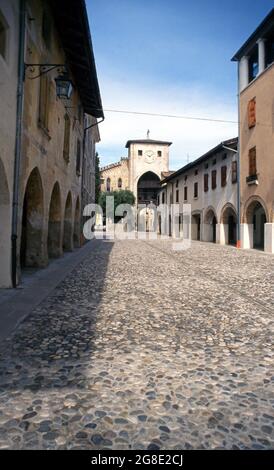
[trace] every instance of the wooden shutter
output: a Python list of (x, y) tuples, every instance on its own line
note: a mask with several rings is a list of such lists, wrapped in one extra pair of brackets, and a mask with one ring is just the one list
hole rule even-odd
[(256, 98), (253, 98), (253, 99), (249, 101), (248, 108), (248, 125), (250, 129), (256, 125)]
[(232, 184), (237, 183), (237, 161), (233, 161), (232, 164)]
[(227, 180), (227, 168), (226, 166), (222, 166), (221, 171), (221, 185), (222, 187), (226, 186)]
[(217, 172), (218, 171), (214, 170), (212, 172), (212, 188), (213, 190), (216, 189), (217, 183)]
[(255, 147), (249, 150), (249, 176), (256, 176), (257, 172), (256, 159), (256, 147)]
[(209, 186), (209, 176), (208, 174), (204, 174), (204, 191), (207, 192), (208, 192)]

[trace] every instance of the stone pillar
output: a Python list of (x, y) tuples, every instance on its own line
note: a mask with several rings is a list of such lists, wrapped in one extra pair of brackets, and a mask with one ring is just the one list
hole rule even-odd
[(265, 252), (272, 253), (274, 253), (274, 223), (266, 223), (264, 227), (265, 227), (265, 244), (264, 248)]
[(239, 66), (239, 84), (240, 92), (248, 86), (249, 82), (249, 58), (248, 56), (244, 56), (240, 61)]
[(245, 224), (241, 224), (241, 248), (244, 249), (249, 249), (253, 248), (253, 224), (251, 224), (243, 223)]
[(260, 74), (265, 70), (266, 64), (266, 52), (265, 43), (265, 39), (259, 39), (257, 43), (258, 45), (258, 62), (259, 68), (258, 73)]
[(222, 229), (221, 228), (221, 224), (217, 224), (216, 227), (216, 244), (221, 244), (222, 235), (221, 233)]
[(222, 245), (226, 245), (228, 238), (228, 225), (226, 224), (222, 224), (221, 222), (220, 227), (220, 238), (219, 243)]

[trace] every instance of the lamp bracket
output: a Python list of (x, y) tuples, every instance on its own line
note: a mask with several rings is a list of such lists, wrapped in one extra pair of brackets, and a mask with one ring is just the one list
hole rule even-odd
[[(67, 65), (65, 64), (25, 64), (25, 72), (29, 69), (30, 73), (28, 77), (29, 79), (33, 80), (38, 78), (52, 71), (53, 70), (58, 69), (58, 73), (63, 73), (68, 71)], [(34, 76), (29, 76), (33, 74), (34, 74), (36, 70), (40, 70), (38, 74)]]

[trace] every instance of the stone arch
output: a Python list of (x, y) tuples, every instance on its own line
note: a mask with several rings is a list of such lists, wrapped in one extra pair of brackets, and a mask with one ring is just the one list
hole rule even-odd
[(201, 240), (201, 227), (202, 215), (201, 211), (193, 211), (191, 217), (191, 236), (192, 240), (197, 240), (197, 241)]
[(269, 220), (266, 206), (264, 202), (261, 198), (257, 196), (253, 196), (246, 202), (244, 212), (244, 220), (248, 227), (248, 234), (249, 238), (248, 245), (252, 248), (260, 249), (264, 249), (265, 245), (265, 225)]
[(1, 261), (0, 278), (0, 287), (9, 287), (11, 283), (10, 256), (10, 237), (11, 233), (10, 229), (11, 225), (11, 213), (10, 194), (9, 190), (7, 177), (4, 165), (0, 158), (0, 257)]
[(216, 243), (217, 235), (217, 228), (218, 220), (217, 215), (215, 209), (211, 206), (210, 206), (206, 209), (204, 217), (204, 241), (206, 241)]
[(74, 225), (73, 242), (74, 248), (79, 248), (80, 246), (80, 200), (78, 195), (76, 202), (75, 208)]
[(221, 236), (221, 240), (220, 240), (222, 244), (231, 245), (236, 245), (237, 241), (237, 213), (236, 209), (233, 204), (227, 203), (223, 208), (221, 212), (220, 220), (221, 228), (220, 226)]
[(266, 216), (266, 220), (267, 222), (269, 221), (269, 217), (267, 207), (263, 199), (258, 196), (252, 196), (246, 201), (243, 213), (243, 223), (252, 223), (251, 216), (252, 210), (256, 205), (256, 203), (261, 205), (264, 210)]
[(48, 231), (48, 258), (56, 258), (62, 255), (61, 241), (61, 221), (62, 217), (61, 212), (61, 195), (60, 186), (57, 181), (54, 186), (52, 191), (49, 210)]
[(72, 251), (73, 247), (73, 240), (72, 242), (73, 235), (72, 214), (72, 196), (70, 190), (67, 196), (65, 207), (64, 218), (63, 240), (63, 250), (66, 251)]
[(145, 204), (147, 205), (151, 203), (157, 205), (157, 199), (158, 193), (161, 188), (159, 176), (155, 172), (147, 171), (140, 176), (137, 182), (137, 200), (138, 204)]
[(21, 242), (20, 255), (21, 267), (41, 267), (46, 265), (44, 254), (43, 237), (44, 207), (44, 194), (41, 176), (37, 167), (31, 171), (26, 186), (23, 203), (22, 223)]

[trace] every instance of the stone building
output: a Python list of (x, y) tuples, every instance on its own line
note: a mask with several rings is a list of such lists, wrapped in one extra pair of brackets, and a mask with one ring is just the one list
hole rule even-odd
[(234, 56), (233, 60), (238, 62), (239, 74), (240, 161), (241, 225), (241, 248), (261, 248), (268, 252), (274, 253), (274, 170), (273, 159), (274, 137), (274, 85), (274, 8)]
[(122, 158), (120, 162), (101, 168), (102, 191), (109, 191), (123, 189), (128, 189), (134, 193), (137, 203), (147, 205), (152, 202), (157, 203), (157, 194), (160, 187), (160, 182), (164, 175), (169, 174), (169, 149), (171, 142), (150, 139), (148, 133), (148, 138), (139, 140), (131, 140), (127, 142), (126, 147), (128, 150), (128, 158)]
[(0, 286), (5, 287), (11, 287), (11, 244), (12, 210), (13, 178), (16, 135), (16, 121), (18, 77), (19, 32), (20, 20), (20, 0), (0, 1), (0, 2), (0, 96), (1, 100), (0, 125), (0, 261), (1, 265), (0, 274)]
[[(158, 205), (163, 204), (169, 206), (169, 214), (165, 221), (159, 214), (158, 222), (159, 232), (166, 235), (173, 236), (182, 232), (183, 204), (191, 204), (191, 236), (192, 240), (208, 241), (223, 244), (236, 244), (237, 218), (237, 158), (236, 154), (238, 139), (234, 138), (221, 143), (196, 160), (183, 167), (161, 181), (162, 188), (158, 195)], [(171, 205), (179, 204), (179, 230), (176, 231), (174, 226)]]
[(115, 163), (105, 166), (100, 169), (101, 183), (101, 191), (106, 192), (118, 190), (123, 189), (129, 189), (129, 164), (128, 158), (121, 158), (120, 162)]
[[(46, 266), (50, 258), (55, 258), (80, 245), (82, 198), (87, 190), (88, 179), (93, 177), (90, 164), (85, 161), (89, 158), (94, 159), (94, 146), (99, 137), (96, 120), (103, 117), (102, 106), (91, 40), (85, 1), (21, 0), (12, 11), (20, 12), (22, 36), (24, 40), (23, 56), (19, 61), (19, 68), (24, 69), (24, 79), (21, 84), (23, 111), (21, 116), (14, 102), (4, 104), (7, 110), (13, 106), (13, 123), (10, 127), (12, 134), (10, 140), (15, 140), (15, 122), (20, 123), (22, 118), (21, 137), (15, 157), (19, 170), (18, 174), (11, 172), (10, 191), (17, 186), (17, 200), (13, 194), (16, 215), (16, 233), (12, 233), (13, 241), (12, 259), (16, 261), (16, 272), (12, 275), (20, 279), (21, 267), (41, 267)], [(10, 21), (8, 31), (16, 37), (15, 31), (19, 31), (19, 18), (17, 29), (11, 22), (12, 17), (8, 10), (2, 11), (2, 3), (9, 4), (11, 2), (1, 2), (0, 19), (4, 17), (6, 22)], [(92, 132), (87, 132), (84, 157), (84, 137), (87, 120), (86, 116), (93, 116), (95, 126)], [(10, 50), (11, 62), (18, 63), (18, 52)], [(1, 285), (11, 285), (10, 274), (7, 270), (6, 282), (1, 282)], [(13, 48), (20, 41), (16, 40), (7, 42), (7, 47)], [(10, 156), (14, 154), (14, 145), (7, 143)], [(10, 259), (10, 245), (5, 241), (6, 250)], [(18, 76), (15, 64), (12, 69), (14, 77)], [(16, 82), (10, 93), (16, 96)], [(90, 172), (85, 177), (83, 182), (83, 171)], [(1, 90), (1, 101), (5, 89)], [(92, 154), (88, 154), (88, 144)], [(11, 87), (12, 81), (5, 88)], [(11, 265), (11, 258), (6, 265)], [(90, 195), (93, 191), (90, 184)]]

